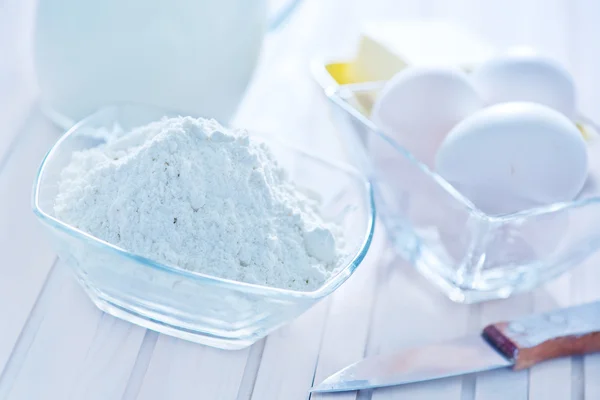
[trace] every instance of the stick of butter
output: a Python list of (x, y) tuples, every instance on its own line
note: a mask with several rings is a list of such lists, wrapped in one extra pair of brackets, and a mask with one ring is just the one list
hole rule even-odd
[(389, 79), (406, 66), (417, 65), (455, 66), (469, 69), (494, 55), (494, 49), (490, 44), (466, 29), (446, 21), (436, 20), (409, 20), (405, 21), (373, 21), (364, 25), (356, 59), (352, 68), (353, 79), (358, 82), (385, 80)]

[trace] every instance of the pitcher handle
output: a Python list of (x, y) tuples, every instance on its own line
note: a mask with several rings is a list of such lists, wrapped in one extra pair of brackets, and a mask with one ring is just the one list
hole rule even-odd
[(278, 10), (272, 13), (269, 19), (268, 24), (268, 31), (270, 32), (274, 31), (280, 27), (295, 11), (302, 1), (303, 0), (288, 0), (285, 5)]

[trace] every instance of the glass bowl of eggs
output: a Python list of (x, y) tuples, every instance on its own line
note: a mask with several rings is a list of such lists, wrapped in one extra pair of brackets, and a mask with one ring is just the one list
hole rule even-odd
[(411, 67), (400, 71), (390, 81), (357, 83), (331, 86), (326, 91), (350, 158), (371, 179), (379, 215), (397, 252), (453, 301), (469, 303), (508, 297), (514, 293), (529, 290), (581, 263), (600, 248), (600, 165), (596, 153), (598, 129), (592, 121), (575, 113), (574, 86), (568, 73), (551, 60), (530, 56), (511, 55), (494, 59), (467, 73), (458, 69)]

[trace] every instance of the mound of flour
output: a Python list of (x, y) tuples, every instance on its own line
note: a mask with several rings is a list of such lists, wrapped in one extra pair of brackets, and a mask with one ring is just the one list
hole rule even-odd
[(127, 250), (170, 265), (229, 279), (295, 290), (315, 290), (328, 278), (341, 255), (339, 227), (324, 222), (318, 211), (318, 202), (299, 191), (286, 176), (285, 170), (277, 164), (267, 146), (251, 138), (243, 131), (228, 131), (213, 120), (180, 117), (160, 120), (117, 137), (111, 137), (104, 145), (88, 150), (74, 153), (71, 162), (62, 172), (54, 208), (56, 217), (84, 231)]

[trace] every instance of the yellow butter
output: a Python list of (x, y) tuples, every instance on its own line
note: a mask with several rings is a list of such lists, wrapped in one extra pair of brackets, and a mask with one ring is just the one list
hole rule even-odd
[(354, 63), (350, 62), (337, 62), (333, 63), (325, 64), (325, 68), (328, 74), (334, 79), (337, 84), (345, 84), (358, 83), (354, 76)]
[(403, 68), (409, 65), (433, 65), (454, 66), (469, 69), (494, 55), (493, 46), (473, 33), (464, 28), (446, 21), (436, 20), (407, 20), (405, 21), (373, 21), (364, 25), (355, 61), (351, 65), (351, 80), (360, 82), (369, 81), (387, 80)]

